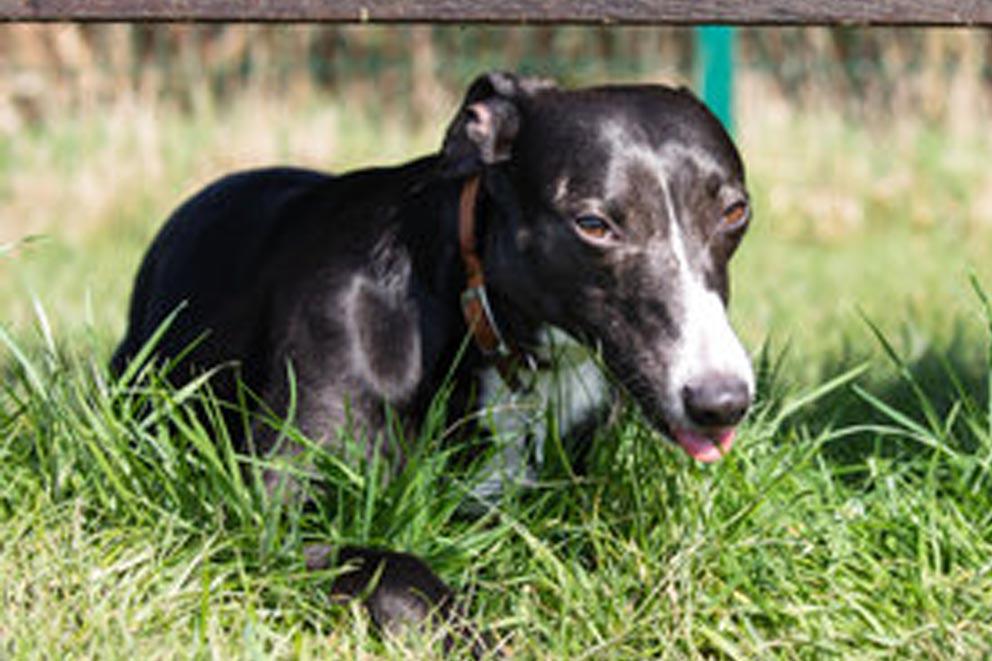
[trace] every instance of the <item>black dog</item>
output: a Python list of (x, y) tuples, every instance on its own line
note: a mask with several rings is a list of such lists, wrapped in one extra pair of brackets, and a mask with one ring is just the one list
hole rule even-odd
[[(185, 304), (157, 348), (157, 357), (179, 359), (171, 377), (179, 383), (208, 368), (233, 362), (238, 368), (220, 372), (213, 389), (233, 401), (238, 378), (276, 413), (288, 412), (291, 370), (297, 393), (295, 424), (310, 438), (333, 444), (345, 424), (394, 457), (400, 449), (385, 446), (387, 408), (413, 433), (445, 378), (452, 378), (451, 417), (471, 413), (500, 398), (519, 404), (535, 393), (552, 406), (563, 434), (602, 421), (613, 394), (591, 354), (597, 356), (657, 428), (700, 461), (714, 461), (731, 448), (735, 427), (750, 406), (754, 385), (748, 358), (726, 319), (727, 265), (747, 227), (750, 214), (741, 158), (719, 122), (689, 92), (658, 86), (606, 87), (564, 91), (545, 81), (492, 73), (474, 81), (438, 153), (400, 166), (359, 171), (335, 177), (303, 170), (275, 169), (230, 175), (204, 189), (176, 211), (155, 239), (137, 275), (126, 334), (111, 363), (118, 373), (173, 311)], [(506, 475), (524, 480), (544, 437), (523, 405), (486, 416), (494, 435), (510, 434), (491, 482), (480, 487), (480, 494), (491, 498)], [(395, 565), (382, 574), (383, 594), (419, 593), (432, 601), (450, 601), (449, 592), (422, 564), (407, 556), (351, 548), (349, 558)], [(275, 432), (261, 424), (254, 431), (254, 447), (267, 452), (275, 442)], [(394, 611), (384, 606), (378, 618), (388, 625)], [(590, 352), (576, 354), (575, 342)]]

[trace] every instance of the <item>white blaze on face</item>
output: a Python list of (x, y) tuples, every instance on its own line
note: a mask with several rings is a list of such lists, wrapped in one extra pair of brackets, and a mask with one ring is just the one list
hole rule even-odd
[(680, 334), (670, 359), (669, 390), (666, 394), (674, 419), (670, 422), (675, 426), (692, 427), (684, 408), (682, 391), (687, 384), (715, 375), (739, 378), (747, 384), (749, 396), (754, 396), (754, 377), (750, 361), (740, 341), (730, 325), (722, 299), (716, 292), (706, 286), (702, 271), (692, 268), (687, 252), (684, 235), (671, 192), (666, 170), (658, 169), (669, 225), (668, 243), (677, 264), (677, 289), (681, 303), (681, 318), (675, 320)]
[(693, 265), (684, 228), (692, 219), (679, 217), (669, 175), (690, 162), (703, 173), (717, 171), (720, 167), (705, 150), (689, 145), (670, 142), (661, 153), (632, 135), (619, 123), (607, 123), (602, 129), (602, 139), (609, 147), (610, 158), (605, 183), (605, 198), (618, 198), (628, 191), (630, 167), (636, 163), (655, 175), (662, 190), (668, 232), (660, 232), (645, 245), (628, 247), (632, 252), (647, 253), (659, 266), (659, 276), (671, 284), (671, 309), (678, 336), (674, 345), (657, 349), (666, 353), (659, 362), (667, 366), (666, 392), (660, 394), (667, 423), (680, 445), (696, 458), (705, 461), (717, 460), (730, 446), (733, 440), (733, 430), (697, 430), (687, 414), (682, 394), (685, 387), (714, 377), (738, 379), (747, 385), (749, 399), (754, 394), (754, 377), (749, 358), (730, 325), (722, 298), (706, 285), (702, 265)]

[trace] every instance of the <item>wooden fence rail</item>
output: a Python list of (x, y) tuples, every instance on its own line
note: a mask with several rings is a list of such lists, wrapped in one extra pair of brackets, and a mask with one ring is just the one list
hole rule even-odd
[(0, 21), (171, 22), (221, 22), (440, 23), (561, 24), (606, 24), (629, 25), (666, 24), (809, 25), (873, 25), (992, 26), (992, 0), (0, 0)]

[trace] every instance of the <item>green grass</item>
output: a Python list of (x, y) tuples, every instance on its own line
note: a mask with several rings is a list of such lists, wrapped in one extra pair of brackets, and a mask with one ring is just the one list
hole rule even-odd
[[(427, 637), (383, 641), (359, 609), (333, 603), (326, 594), (333, 572), (306, 572), (302, 549), (313, 542), (377, 544), (421, 554), (452, 586), (470, 591), (472, 616), (521, 658), (776, 657), (974, 658), (992, 653), (992, 363), (992, 316), (981, 294), (990, 281), (992, 232), (979, 205), (989, 141), (930, 128), (869, 128), (793, 119), (782, 128), (744, 115), (742, 129), (758, 220), (735, 263), (734, 315), (760, 369), (760, 398), (732, 454), (716, 466), (698, 466), (651, 433), (632, 413), (596, 441), (585, 477), (572, 476), (566, 458), (553, 456), (540, 489), (509, 495), (487, 516), (471, 518), (456, 513), (473, 473), (447, 456), (440, 417), (431, 417), (405, 470), (393, 476), (384, 462), (342, 458), (310, 446), (296, 470), (315, 465), (321, 476), (310, 507), (267, 496), (256, 480), (260, 461), (235, 454), (219, 428), (191, 414), (202, 389), (170, 390), (152, 373), (115, 384), (103, 367), (120, 331), (133, 268), (161, 217), (182, 195), (223, 169), (275, 160), (339, 167), (408, 157), (434, 144), (436, 133), (405, 136), (394, 126), (342, 108), (301, 108), (290, 119), (260, 101), (249, 110), (184, 118), (174, 114), (95, 117), (9, 141), (0, 150), (0, 356), (0, 657), (382, 657), (407, 658), (438, 650)], [(277, 138), (231, 144), (231, 135), (256, 135), (259, 120), (275, 125)], [(326, 153), (312, 148), (320, 126), (328, 132)], [(29, 232), (45, 236), (26, 245), (18, 239)]]

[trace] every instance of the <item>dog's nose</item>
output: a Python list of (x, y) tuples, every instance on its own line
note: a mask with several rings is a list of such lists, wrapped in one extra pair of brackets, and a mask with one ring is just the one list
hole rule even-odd
[(696, 425), (702, 428), (732, 427), (743, 418), (750, 404), (750, 394), (747, 382), (737, 376), (714, 375), (698, 379), (684, 386), (682, 392), (683, 402), (687, 416)]

